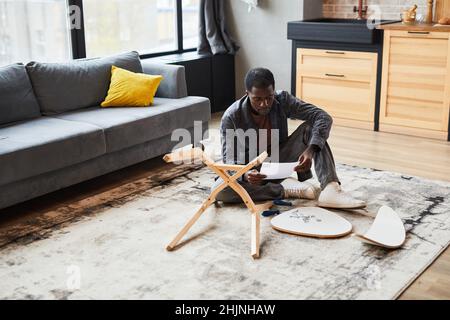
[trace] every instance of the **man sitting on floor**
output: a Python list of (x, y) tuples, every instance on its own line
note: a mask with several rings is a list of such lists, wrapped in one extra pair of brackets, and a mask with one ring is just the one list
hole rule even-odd
[[(284, 180), (265, 180), (265, 176), (255, 169), (246, 173), (238, 182), (243, 186), (254, 201), (260, 201), (290, 198), (316, 199), (319, 192), (318, 205), (323, 207), (353, 209), (365, 207), (365, 202), (353, 198), (341, 190), (339, 180), (337, 176), (333, 156), (327, 141), (332, 124), (332, 117), (323, 110), (299, 99), (285, 91), (275, 91), (275, 83), (273, 74), (270, 70), (263, 68), (256, 68), (249, 71), (245, 77), (246, 95), (231, 105), (225, 112), (222, 118), (220, 127), (223, 163), (242, 164), (247, 163), (258, 154), (267, 150), (273, 162), (299, 162), (295, 169), (297, 173), (297, 179), (291, 177)], [(234, 203), (242, 201), (238, 194), (228, 186), (218, 194), (216, 199), (228, 203)], [(301, 120), (305, 121), (288, 137), (288, 118)], [(313, 160), (316, 174), (321, 185), (321, 192), (306, 180), (312, 178), (311, 168)], [(222, 179), (218, 178), (212, 188), (215, 188), (222, 183)], [(252, 131), (256, 133), (257, 141), (251, 139)]]

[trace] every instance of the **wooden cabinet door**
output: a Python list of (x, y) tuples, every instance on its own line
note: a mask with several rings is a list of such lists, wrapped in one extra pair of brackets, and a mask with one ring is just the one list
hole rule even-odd
[(376, 93), (377, 65), (377, 53), (298, 48), (297, 51), (296, 96), (306, 102), (314, 104), (328, 112), (334, 118), (334, 124), (369, 129), (373, 130)]
[(395, 132), (441, 139), (447, 139), (450, 102), (450, 49), (449, 32), (424, 32), (386, 31), (384, 48), (380, 119), (380, 131)]
[(450, 0), (436, 0), (435, 19), (436, 23), (437, 22), (443, 17), (450, 17)]

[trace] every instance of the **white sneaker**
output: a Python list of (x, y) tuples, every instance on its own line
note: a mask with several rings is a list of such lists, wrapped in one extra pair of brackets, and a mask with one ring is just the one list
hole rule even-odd
[(322, 207), (342, 209), (356, 209), (363, 208), (367, 205), (364, 201), (355, 199), (348, 194), (343, 191), (340, 186), (337, 182), (330, 182), (321, 193), (318, 200), (318, 206)]
[(284, 189), (284, 198), (297, 198), (315, 200), (320, 190), (313, 185), (307, 182), (301, 182), (296, 179), (297, 178), (289, 177), (280, 183)]

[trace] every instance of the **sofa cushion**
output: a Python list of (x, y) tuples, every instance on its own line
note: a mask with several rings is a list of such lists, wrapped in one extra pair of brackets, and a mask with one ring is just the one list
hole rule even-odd
[(112, 56), (96, 59), (80, 60), (64, 63), (48, 63), (30, 62), (26, 67), (32, 83), (42, 114), (47, 115), (57, 114), (72, 110), (95, 106), (99, 105), (106, 97), (110, 82), (112, 65), (134, 72), (143, 73), (139, 57), (138, 52), (130, 52)]
[(0, 67), (0, 125), (12, 122), (38, 117), (40, 116), (40, 110), (24, 65), (22, 64), (15, 64), (7, 66)]
[(158, 88), (157, 92), (155, 96), (163, 98), (182, 98), (188, 96), (186, 80), (185, 67), (180, 65), (174, 65), (158, 63), (151, 62), (151, 59), (147, 60), (143, 59), (141, 62), (143, 68), (143, 72), (147, 74), (154, 74), (161, 75), (164, 79)]
[(96, 157), (105, 153), (105, 141), (103, 132), (101, 128), (85, 123), (81, 123), (46, 117), (39, 118), (17, 123), (13, 125), (0, 128), (0, 185), (23, 179), (58, 169)]
[(165, 135), (171, 134), (174, 129), (181, 128), (192, 128), (195, 120), (202, 121), (208, 121), (210, 118), (210, 103), (208, 98), (190, 96), (179, 99), (155, 98), (152, 106), (145, 108), (137, 107), (117, 108), (104, 108), (96, 107), (53, 116), (61, 119), (87, 123), (101, 127), (105, 131), (107, 153), (123, 149), (137, 144), (156, 139)]
[(162, 79), (162, 75), (151, 75), (140, 73), (135, 73), (112, 65), (112, 73), (110, 85), (107, 96), (101, 104), (102, 107), (148, 107), (153, 103), (154, 97), (158, 87)]

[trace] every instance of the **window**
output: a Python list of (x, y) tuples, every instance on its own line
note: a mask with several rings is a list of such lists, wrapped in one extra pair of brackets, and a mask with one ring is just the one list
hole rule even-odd
[(125, 51), (136, 50), (144, 57), (191, 51), (195, 51), (197, 44), (199, 0), (0, 0), (0, 66), (16, 62), (43, 61), (57, 62), (71, 59), (109, 55)]
[(141, 53), (150, 53), (172, 51), (177, 50), (176, 28), (176, 8), (174, 0), (135, 0), (131, 1), (117, 0), (84, 0), (83, 3), (85, 38), (86, 44), (86, 55), (89, 57), (102, 56), (124, 51), (135, 50)]
[(5, 65), (17, 62), (27, 62), (32, 60), (47, 61), (61, 61), (71, 59), (70, 35), (68, 24), (67, 4), (66, 0), (0, 0), (0, 65)]
[(196, 48), (198, 43), (199, 16), (199, 0), (182, 0), (182, 8), (183, 30), (183, 48)]

